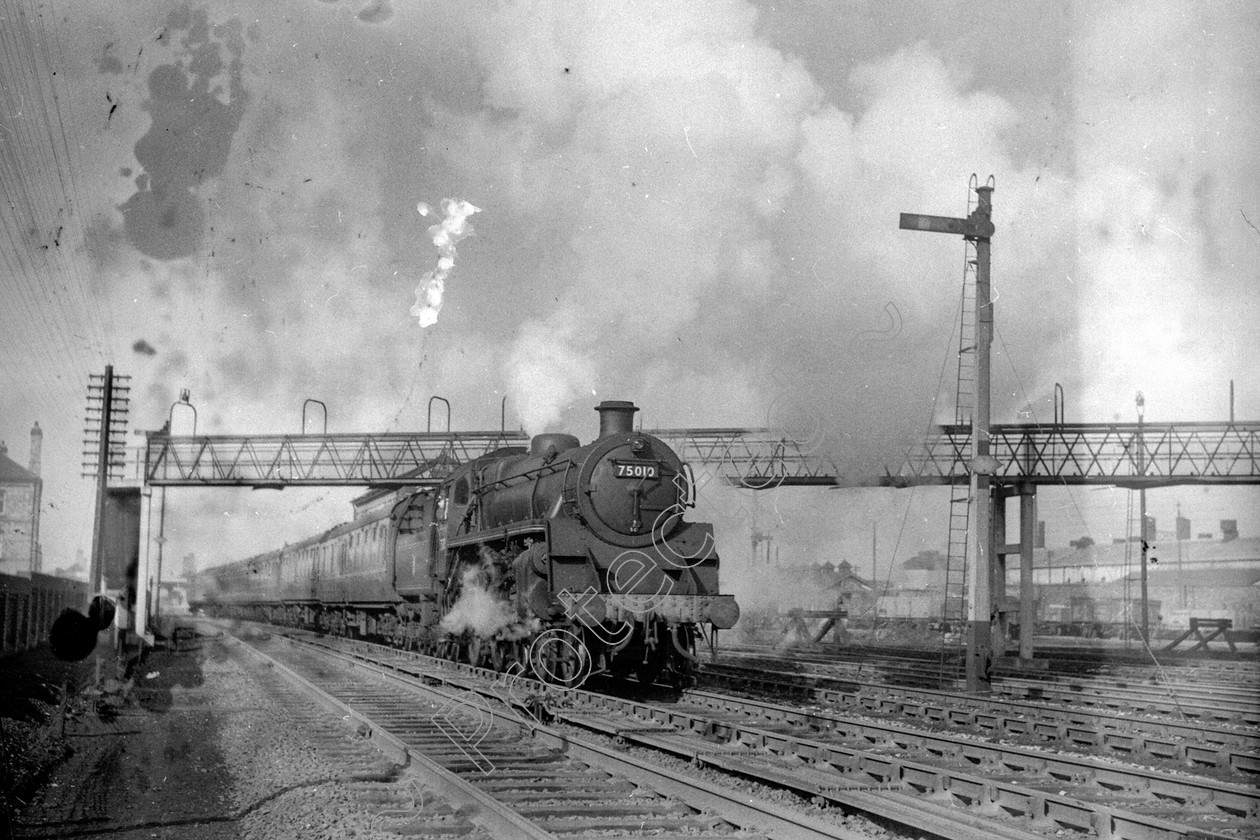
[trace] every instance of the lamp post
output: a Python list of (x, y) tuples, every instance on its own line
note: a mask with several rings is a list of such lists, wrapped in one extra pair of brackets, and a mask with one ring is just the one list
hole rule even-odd
[[(1149, 647), (1148, 575), (1148, 556), (1146, 494), (1144, 483), (1139, 483), (1140, 566), (1140, 620), (1141, 640), (1144, 645)], [(1144, 395), (1139, 391), (1136, 396), (1136, 407), (1138, 416), (1137, 443), (1137, 466), (1139, 478), (1144, 477), (1146, 468), (1144, 446)]]

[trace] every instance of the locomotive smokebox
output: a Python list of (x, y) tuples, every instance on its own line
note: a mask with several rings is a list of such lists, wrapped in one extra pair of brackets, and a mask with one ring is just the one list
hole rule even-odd
[(633, 414), (639, 410), (631, 401), (605, 400), (595, 407), (600, 416), (600, 426), (598, 439), (603, 439), (612, 435), (633, 433)]

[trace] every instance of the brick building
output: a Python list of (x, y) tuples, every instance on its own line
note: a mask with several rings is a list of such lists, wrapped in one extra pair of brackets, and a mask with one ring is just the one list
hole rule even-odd
[(37, 422), (31, 432), (30, 468), (24, 468), (9, 457), (6, 445), (0, 440), (0, 574), (25, 575), (42, 571), (42, 561), (39, 544), (39, 528), (42, 493), (42, 480), (39, 475), (42, 433)]

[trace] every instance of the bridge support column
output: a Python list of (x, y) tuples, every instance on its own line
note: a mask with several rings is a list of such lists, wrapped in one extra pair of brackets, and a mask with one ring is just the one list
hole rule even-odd
[(1030, 661), (1033, 657), (1033, 638), (1036, 621), (1036, 605), (1033, 575), (1033, 552), (1036, 540), (1037, 517), (1036, 498), (1036, 485), (1022, 482), (1019, 486), (1020, 510), (1020, 565), (1019, 604), (1020, 626), (1019, 659)]
[(1011, 485), (995, 482), (993, 489), (993, 501), (991, 529), (993, 550), (990, 583), (993, 601), (995, 647), (994, 656), (1006, 656), (1011, 633), (1012, 603), (1007, 595), (1007, 559), (1013, 547), (1006, 544), (1007, 532), (1006, 500), (1013, 494)]
[(968, 566), (968, 592), (965, 667), (966, 690), (972, 693), (987, 694), (991, 690), (990, 677), (993, 654), (992, 638), (993, 612), (993, 597), (992, 592), (994, 535), (992, 525), (992, 483), (988, 475), (973, 472), (971, 479), (972, 504), (974, 524), (969, 533), (975, 550), (968, 553), (975, 559)]
[[(999, 484), (995, 486), (992, 528), (995, 558), (992, 580), (998, 625), (999, 655), (1007, 653), (1004, 643), (1008, 638), (1012, 616), (1018, 615), (1020, 630), (1018, 655), (1020, 659), (1031, 659), (1033, 655), (1033, 635), (1036, 619), (1036, 602), (1032, 568), (1037, 526), (1036, 497), (1036, 485), (1030, 482), (1019, 482), (1015, 484)], [(1019, 542), (1007, 542), (1006, 500), (1016, 495), (1019, 499)], [(1019, 580), (1018, 603), (1007, 597), (1008, 557), (1019, 554)]]
[[(136, 562), (136, 599), (133, 629), (150, 647), (154, 642), (152, 617), (156, 615), (157, 599), (156, 593), (160, 585), (160, 565), (155, 569), (152, 559), (154, 549), (154, 520), (161, 517), (160, 497), (152, 492), (151, 488), (144, 486), (140, 492), (140, 515), (137, 522), (138, 530), (138, 548)], [(162, 537), (159, 531), (156, 551), (160, 553), (160, 544)]]

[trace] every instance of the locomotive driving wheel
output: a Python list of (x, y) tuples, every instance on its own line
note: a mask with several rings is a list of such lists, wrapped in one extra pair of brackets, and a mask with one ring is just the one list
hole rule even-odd
[(465, 661), (470, 665), (474, 667), (481, 667), (484, 653), (488, 643), (480, 637), (475, 634), (470, 634), (465, 647)]
[(454, 638), (446, 638), (437, 643), (436, 650), (436, 655), (440, 658), (452, 661), (458, 661), (460, 649), (458, 640)]
[(579, 688), (591, 674), (592, 662), (589, 650), (579, 635), (567, 629), (552, 628), (539, 635), (530, 649), (529, 664), (535, 678), (551, 685), (563, 688)]
[(495, 640), (490, 643), (489, 664), (492, 669), (497, 672), (503, 671), (507, 657), (507, 648), (511, 643), (504, 640)]

